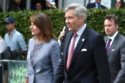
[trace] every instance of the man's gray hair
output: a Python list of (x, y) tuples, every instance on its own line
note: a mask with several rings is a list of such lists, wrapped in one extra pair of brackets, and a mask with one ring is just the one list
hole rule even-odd
[(83, 17), (85, 21), (87, 18), (87, 9), (83, 6), (81, 4), (73, 3), (71, 4), (65, 8), (65, 13), (69, 10), (74, 10), (74, 14), (78, 17)]

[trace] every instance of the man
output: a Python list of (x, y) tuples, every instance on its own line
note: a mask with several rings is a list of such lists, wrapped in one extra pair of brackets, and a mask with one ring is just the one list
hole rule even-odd
[[(111, 77), (112, 83), (125, 83), (125, 37), (118, 32), (118, 17), (114, 15), (107, 15), (105, 18), (104, 22), (104, 26), (105, 32), (107, 36), (105, 37), (106, 45), (108, 56), (109, 66), (110, 64)], [(110, 39), (110, 43), (109, 41)]]
[(110, 83), (110, 74), (108, 62), (105, 46), (105, 43), (102, 36), (101, 36), (96, 32), (88, 27), (86, 24), (87, 13), (86, 8), (79, 4), (70, 4), (65, 10), (65, 21), (70, 31), (67, 33), (64, 45), (64, 50), (63, 59), (60, 64), (57, 71), (55, 79), (55, 83), (63, 83), (64, 80), (64, 83)]
[(98, 8), (102, 9), (106, 9), (106, 7), (101, 4), (101, 0), (95, 0), (95, 2), (93, 3), (88, 3), (87, 6), (88, 9), (95, 8), (100, 9)]
[(6, 28), (8, 32), (6, 33), (4, 39), (7, 46), (8, 47), (11, 49), (13, 57), (12, 55), (13, 60), (14, 59), (19, 59), (23, 56), (21, 55), (26, 55), (27, 47), (22, 34), (15, 29), (15, 19), (12, 17), (7, 17), (4, 22), (5, 22)]

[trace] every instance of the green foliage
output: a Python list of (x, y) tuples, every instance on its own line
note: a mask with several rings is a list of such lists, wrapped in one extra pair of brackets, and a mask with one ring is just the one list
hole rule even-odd
[(11, 12), (0, 13), (0, 26), (1, 24), (0, 29), (0, 33), (3, 37), (6, 32), (6, 29), (4, 24), (4, 20), (7, 16), (11, 16), (15, 18), (16, 22), (16, 29), (22, 33), (23, 33), (24, 36), (27, 42), (29, 39), (30, 37), (31, 39), (31, 35), (29, 27), (30, 27), (30, 16), (36, 13), (40, 13), (42, 12), (47, 14), (50, 18), (52, 22), (53, 26), (53, 33), (56, 38), (59, 34), (59, 33), (64, 25), (64, 14), (62, 10), (52, 9), (54, 10), (40, 11), (25, 11)]
[(123, 34), (125, 35), (125, 28), (124, 30), (125, 24), (125, 18), (124, 20), (125, 16), (125, 10), (123, 9), (117, 10), (117, 9), (103, 10), (93, 9), (95, 10), (89, 10), (88, 13), (88, 17), (87, 22), (89, 26), (98, 32), (102, 34), (104, 34), (104, 19), (106, 15), (113, 14), (117, 15), (119, 18), (119, 31)]
[[(0, 33), (3, 37), (6, 31), (5, 26), (3, 23), (3, 19), (4, 21), (5, 17), (9, 16), (13, 16), (16, 20), (16, 24), (17, 30), (21, 32), (21, 34), (22, 32), (24, 36), (25, 38), (27, 42), (30, 37), (31, 39), (31, 34), (29, 29), (30, 23), (29, 17), (33, 14), (36, 13), (42, 12), (47, 14), (50, 18), (52, 22), (53, 26), (53, 33), (56, 38), (57, 38), (60, 32), (65, 24), (64, 18), (64, 14), (63, 10), (53, 9), (52, 10), (42, 11), (26, 11), (10, 12), (0, 13)], [(100, 10), (95, 9), (91, 10), (88, 10), (88, 14), (87, 23), (89, 26), (90, 27), (97, 31), (98, 32), (102, 34), (104, 34), (103, 21), (104, 23), (104, 17), (109, 14), (115, 14), (119, 17), (119, 21), (120, 25), (119, 24), (120, 29), (119, 27), (121, 33), (125, 34), (125, 28), (124, 30), (125, 24), (125, 11), (124, 9), (118, 10), (114, 9), (108, 10)]]

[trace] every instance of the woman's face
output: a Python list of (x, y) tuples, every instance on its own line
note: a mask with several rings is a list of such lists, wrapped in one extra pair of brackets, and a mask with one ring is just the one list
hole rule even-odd
[(41, 31), (40, 30), (35, 24), (31, 22), (31, 27), (30, 25), (31, 33), (33, 36), (37, 36), (40, 35)]
[(121, 0), (116, 0), (116, 5), (115, 3), (116, 8), (120, 8), (121, 6)]

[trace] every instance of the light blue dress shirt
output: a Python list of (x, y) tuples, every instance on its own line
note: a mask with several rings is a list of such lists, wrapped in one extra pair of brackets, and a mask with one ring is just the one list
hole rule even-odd
[(10, 33), (5, 34), (5, 35), (4, 39), (7, 46), (8, 48), (9, 46), (12, 51), (17, 50), (26, 51), (27, 49), (27, 47), (24, 39), (22, 34), (15, 29), (16, 30), (14, 30), (9, 34)]

